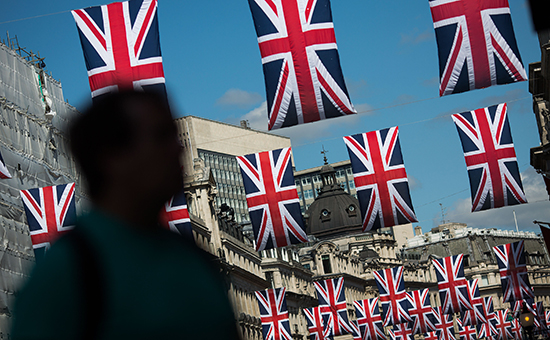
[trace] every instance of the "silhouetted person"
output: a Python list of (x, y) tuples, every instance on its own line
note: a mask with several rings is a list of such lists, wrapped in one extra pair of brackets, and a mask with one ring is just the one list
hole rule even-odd
[(96, 101), (91, 108), (75, 120), (70, 129), (71, 150), (86, 180), (93, 207), (89, 213), (79, 218), (75, 230), (58, 240), (35, 267), (30, 277), (17, 297), (12, 334), (12, 339), (185, 339), (237, 339), (237, 333), (235, 320), (224, 289), (223, 279), (210, 259), (190, 241), (160, 227), (157, 220), (164, 203), (182, 187), (182, 175), (179, 161), (181, 148), (170, 111), (164, 100), (151, 93), (125, 92), (108, 95)]

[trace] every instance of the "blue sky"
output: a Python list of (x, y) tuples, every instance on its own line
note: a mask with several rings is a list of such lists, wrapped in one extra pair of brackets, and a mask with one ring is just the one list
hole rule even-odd
[[(348, 159), (348, 154), (341, 137), (399, 125), (403, 156), (411, 187), (412, 201), (420, 224), (426, 232), (441, 221), (443, 206), (447, 220), (467, 223), (471, 226), (515, 229), (513, 211), (517, 214), (519, 229), (539, 232), (532, 220), (550, 221), (550, 204), (540, 177), (529, 164), (529, 148), (540, 145), (527, 82), (505, 85), (439, 98), (437, 49), (428, 0), (374, 1), (332, 0), (332, 9), (336, 35), (342, 67), (352, 102), (360, 114), (282, 129), (275, 133), (291, 138), (296, 168), (300, 170), (322, 164), (321, 147), (327, 148), (330, 163)], [(179, 116), (192, 115), (232, 123), (246, 118), (254, 128), (266, 130), (265, 88), (257, 40), (247, 1), (183, 1), (159, 0), (159, 23), (165, 75), (173, 106)], [(450, 114), (497, 104), (508, 101), (508, 113), (523, 183), (529, 204), (470, 213), (469, 183), (459, 138)], [(107, 3), (87, 0), (54, 1), (4, 1), (0, 15), (0, 38), (5, 40), (4, 32), (9, 31), (11, 36), (17, 35), (21, 46), (40, 52), (54, 78), (62, 82), (65, 98), (79, 109), (91, 100), (84, 61), (76, 28), (70, 10)], [(539, 42), (531, 24), (528, 0), (510, 0), (510, 7), (517, 40), (524, 65), (540, 60)]]

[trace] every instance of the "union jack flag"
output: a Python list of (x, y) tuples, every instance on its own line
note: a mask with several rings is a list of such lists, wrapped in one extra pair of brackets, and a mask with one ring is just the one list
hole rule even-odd
[(286, 288), (271, 289), (255, 292), (259, 305), (260, 315), (262, 322), (262, 328), (264, 340), (292, 340), (287, 306), (285, 296)]
[(302, 218), (298, 197), (291, 165), (291, 147), (236, 157), (242, 174), (251, 221), (256, 241), (256, 251), (285, 246), (298, 243), (308, 242)]
[(160, 48), (157, 9), (157, 0), (133, 0), (124, 2), (117, 2), (107, 5), (92, 7), (71, 11), (76, 22), (84, 54), (92, 96), (93, 97), (106, 93), (124, 89), (153, 90), (165, 93), (165, 81)]
[(350, 320), (350, 325), (352, 329), (352, 335), (354, 340), (363, 340), (363, 339), (361, 335), (359, 326), (357, 320)]
[(545, 314), (545, 322), (548, 329), (550, 329), (550, 311), (546, 311)]
[(517, 318), (513, 318), (511, 322), (511, 331), (515, 340), (523, 340), (522, 329), (522, 328), (521, 324)]
[(463, 259), (463, 254), (455, 256), (451, 256), (440, 259), (434, 259), (433, 262), (436, 272), (441, 303), (442, 303), (442, 310), (444, 314), (450, 314), (457, 313), (464, 310), (472, 309), (468, 294), (468, 283), (464, 276)]
[(436, 331), (432, 331), (434, 332), (429, 332), (425, 334), (424, 335), (424, 340), (439, 340), (438, 336)]
[(459, 332), (460, 340), (476, 340), (477, 338), (477, 334), (475, 326), (473, 326), (463, 325), (462, 319), (458, 318), (457, 317), (457, 321), (459, 328)]
[(405, 323), (401, 324), (393, 325), (393, 330), (389, 329), (390, 338), (393, 340), (411, 340), (414, 338), (412, 329), (410, 328), (410, 324), (408, 323)]
[(256, 29), (265, 79), (268, 108), (268, 126), (269, 130), (356, 113), (350, 101), (340, 65), (329, 0), (306, 1), (298, 0), (248, 0)]
[(404, 269), (403, 265), (398, 267), (390, 268), (373, 272), (378, 287), (382, 309), (382, 313), (384, 321), (384, 326), (400, 324), (413, 321), (408, 311), (411, 307), (405, 288), (403, 276)]
[(184, 191), (182, 190), (171, 198), (167, 203), (166, 201), (164, 208), (161, 212), (161, 222), (164, 227), (183, 236), (192, 237), (192, 228)]
[[(523, 311), (523, 307), (525, 304), (525, 306), (529, 312), (533, 313), (533, 315), (537, 315), (536, 308), (536, 304), (534, 303), (534, 299), (529, 298), (529, 299), (522, 300), (516, 301), (513, 302), (513, 307), (512, 311), (515, 317), (517, 318)], [(537, 320), (535, 317), (535, 322), (537, 322)], [(512, 302), (510, 302), (510, 303), (512, 307)]]
[[(488, 340), (492, 340), (496, 339), (497, 335), (497, 329), (494, 327), (493, 322), (489, 322), (482, 324), (478, 324), (476, 327), (478, 331), (478, 337), (481, 338), (485, 338)], [(493, 312), (491, 316), (491, 320), (497, 317), (495, 315)]]
[(327, 339), (325, 332), (323, 320), (320, 309), (320, 307), (315, 307), (311, 308), (307, 308), (303, 309), (307, 322), (310, 335), (310, 340), (323, 340)]
[(1, 154), (0, 155), (0, 179), (11, 179), (12, 177), (7, 167)]
[(384, 332), (384, 328), (378, 305), (378, 297), (369, 299), (354, 301), (357, 321), (363, 340), (385, 340), (386, 336)]
[(548, 329), (546, 325), (546, 315), (544, 306), (542, 301), (540, 301), (533, 304), (535, 308), (535, 316), (534, 320), (538, 321), (539, 322), (535, 322), (535, 332), (542, 335), (546, 336), (547, 332), (548, 334)]
[(527, 299), (535, 297), (528, 278), (526, 261), (524, 251), (524, 241), (522, 240), (517, 242), (493, 247), (494, 252), (496, 256), (499, 267), (503, 293), (503, 302), (509, 302)]
[(75, 183), (70, 183), (61, 185), (30, 189), (20, 191), (27, 218), (34, 251), (37, 258), (41, 257), (49, 248), (51, 244), (62, 234), (68, 231), (74, 227), (76, 222), (75, 189)]
[(440, 96), (503, 84), (527, 80), (527, 75), (522, 63), (513, 30), (508, 0), (429, 0), (439, 53), (440, 89)]
[(496, 321), (496, 314), (494, 313), (492, 296), (490, 297), (484, 297), (484, 303), (485, 315), (487, 322), (482, 324), (477, 325), (478, 334), (479, 338), (486, 338), (489, 340), (493, 340), (497, 335), (497, 330), (494, 325)]
[(417, 290), (407, 293), (407, 296), (410, 302), (411, 306), (408, 311), (408, 313), (413, 320), (413, 334), (421, 334), (430, 332), (436, 330), (435, 325), (437, 321), (434, 315), (430, 302), (429, 293), (429, 289), (424, 289), (422, 290)]
[(492, 322), (497, 331), (497, 339), (501, 340), (514, 339), (511, 329), (512, 325), (507, 319), (508, 315), (508, 309), (503, 310), (499, 310), (495, 312), (495, 317)]
[(322, 315), (325, 326), (325, 331), (326, 337), (330, 337), (353, 333), (353, 331), (349, 324), (346, 305), (346, 301), (344, 289), (344, 278), (337, 278), (314, 282), (316, 289), (319, 303), (319, 307)]
[(398, 127), (343, 137), (344, 141), (347, 146), (354, 176), (354, 180), (360, 205), (363, 221), (363, 231), (365, 231), (409, 223), (417, 221), (410, 196), (407, 176), (404, 165), (398, 135)]
[(476, 279), (467, 281), (468, 285), (468, 290), (470, 302), (472, 306), (472, 309), (463, 311), (461, 313), (462, 324), (465, 326), (474, 326), (479, 323), (483, 323), (487, 322), (485, 316), (483, 304), (485, 300), (480, 296), (479, 287), (479, 279)]
[(452, 115), (460, 137), (469, 176), (472, 200), (472, 211), (476, 211), (518, 204), (527, 203), (521, 180), (507, 115), (507, 108), (506, 103)]
[(453, 314), (447, 314), (443, 313), (441, 306), (436, 308), (432, 308), (438, 322), (436, 325), (436, 330), (439, 340), (456, 340), (454, 333)]

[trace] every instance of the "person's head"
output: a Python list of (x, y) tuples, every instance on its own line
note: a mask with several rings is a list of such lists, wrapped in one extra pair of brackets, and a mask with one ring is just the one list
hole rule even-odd
[(70, 146), (74, 157), (87, 181), (89, 194), (96, 203), (114, 192), (126, 191), (130, 200), (140, 200), (157, 205), (164, 203), (183, 186), (180, 161), (181, 146), (177, 138), (177, 131), (168, 106), (164, 98), (152, 93), (128, 91), (106, 95), (95, 100), (92, 106), (72, 122), (69, 132)]

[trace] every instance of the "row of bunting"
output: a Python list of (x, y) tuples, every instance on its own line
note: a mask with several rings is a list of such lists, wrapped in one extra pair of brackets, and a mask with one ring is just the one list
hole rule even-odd
[[(268, 107), (268, 128), (272, 129), (355, 113), (348, 94), (340, 66), (329, 0), (248, 0), (257, 34), (264, 72)], [(516, 43), (507, 0), (490, 1), (470, 0), (429, 0), (440, 57), (440, 96), (527, 79)], [(132, 0), (72, 11), (78, 30), (87, 68), (92, 97), (123, 89), (136, 89), (165, 91), (165, 81), (159, 39), (157, 0)], [(469, 175), (474, 211), (522, 203), (526, 203), (506, 113), (506, 103), (495, 106), (453, 115), (461, 139)], [(362, 214), (364, 231), (416, 221), (399, 144), (397, 126), (389, 129), (343, 137), (349, 151)], [(290, 150), (285, 149), (238, 157), (244, 179), (250, 215), (255, 234), (257, 250), (307, 241), (289, 161)], [(45, 188), (40, 188), (35, 195), (22, 195), (32, 233), (56, 236), (54, 224), (62, 231), (66, 211), (61, 207), (52, 220), (48, 218)], [(172, 219), (181, 221), (186, 212), (185, 196), (181, 194), (178, 203), (166, 203)], [(11, 178), (3, 160), (0, 165), (0, 177)], [(65, 204), (60, 197), (54, 199), (59, 206)], [(42, 221), (33, 228), (31, 220)], [(186, 223), (185, 232), (189, 234), (190, 226)], [(39, 244), (48, 244), (48, 240), (41, 240)]]
[[(472, 211), (476, 211), (523, 203), (527, 203), (523, 190), (507, 116), (506, 103), (495, 106), (452, 115), (461, 140), (468, 171), (472, 196)], [(349, 153), (363, 223), (363, 232), (417, 221), (412, 203), (398, 135), (398, 126), (387, 129), (343, 137)], [(308, 242), (291, 164), (291, 148), (285, 148), (236, 157), (241, 171), (257, 251)], [(41, 235), (33, 244), (42, 246), (44, 237), (56, 238), (59, 231), (74, 224), (73, 218), (66, 218), (70, 205), (74, 206), (74, 183), (66, 185), (21, 191), (31, 235)], [(167, 203), (163, 217), (164, 224), (181, 233), (190, 234), (191, 230), (185, 195), (182, 191)], [(10, 177), (7, 168), (4, 177)]]
[[(256, 30), (265, 80), (269, 130), (356, 113), (346, 87), (340, 63), (329, 0), (248, 0)], [(527, 80), (527, 75), (518, 50), (507, 0), (429, 0), (439, 55), (440, 96), (493, 86)], [(133, 0), (71, 11), (78, 29), (93, 97), (124, 88), (164, 90), (165, 81), (159, 39), (157, 0)]]
[[(505, 103), (452, 116), (461, 140), (469, 177), (472, 197), (472, 211), (476, 211), (518, 204), (527, 203), (521, 180), (507, 115), (507, 107)], [(362, 231), (368, 231), (417, 221), (412, 203), (399, 140), (398, 127), (342, 137), (348, 149), (362, 220)], [(243, 179), (250, 218), (254, 232), (257, 250), (280, 247), (308, 241), (301, 214), (298, 195), (292, 171), (290, 147), (237, 157)]]
[[(522, 340), (521, 325), (517, 319), (509, 320), (509, 309), (494, 311), (492, 297), (481, 297), (478, 285), (480, 279), (465, 280), (463, 264), (463, 254), (434, 260), (433, 264), (436, 270), (441, 306), (435, 308), (431, 306), (428, 289), (405, 292), (404, 270), (402, 266), (373, 272), (379, 292), (379, 297), (365, 300), (354, 301), (356, 320), (350, 322), (348, 318), (343, 278), (330, 279), (314, 283), (319, 303), (318, 307), (303, 309), (308, 325), (311, 340), (322, 340), (345, 334), (352, 334), (355, 340), (386, 340), (385, 326), (393, 326), (388, 332), (392, 340), (412, 340), (415, 334), (423, 334), (426, 340), (455, 340), (453, 321), (453, 314), (460, 313), (461, 317), (456, 319), (459, 327), (460, 340), (474, 340), (478, 337), (490, 340), (505, 340), (509, 339)], [(533, 292), (528, 280), (523, 241), (493, 247), (499, 267), (504, 302), (509, 302), (513, 308), (511, 312), (517, 317), (522, 311), (524, 306), (535, 315), (535, 330), (547, 335), (550, 324), (550, 312), (545, 313), (542, 302), (535, 303)], [(292, 340), (285, 296), (285, 287), (255, 292), (259, 305), (264, 340)], [(383, 309), (380, 315), (379, 301)]]

